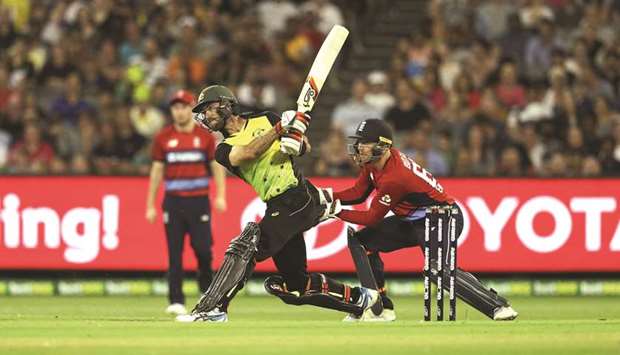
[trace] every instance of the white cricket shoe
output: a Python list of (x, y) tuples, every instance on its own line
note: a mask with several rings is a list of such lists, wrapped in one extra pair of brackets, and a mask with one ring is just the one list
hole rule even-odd
[(392, 309), (385, 309), (384, 307), (384, 309), (380, 316), (386, 321), (395, 321), (396, 319), (396, 315), (394, 310)]
[(352, 313), (350, 313), (341, 321), (346, 322), (356, 322), (360, 321), (361, 316), (358, 316)]
[(167, 307), (165, 311), (167, 314), (180, 315), (186, 315), (188, 312), (186, 308), (183, 304), (179, 303), (172, 303)]
[(359, 321), (364, 322), (390, 322), (395, 320), (396, 316), (394, 310), (388, 309), (383, 309), (382, 314), (376, 315), (372, 312), (372, 308), (363, 313)]
[(363, 313), (370, 309), (379, 299), (379, 292), (375, 290), (363, 287), (360, 287), (360, 295), (357, 305), (362, 308)]
[(373, 312), (369, 309), (379, 300), (379, 292), (375, 290), (369, 289), (364, 287), (360, 287), (360, 295), (359, 299), (356, 304), (358, 306), (362, 308), (362, 316), (358, 316), (352, 313), (348, 314), (343, 320), (343, 322), (355, 322), (359, 321), (363, 316), (364, 312), (368, 311)]
[(516, 312), (511, 306), (508, 306), (504, 307), (500, 307), (496, 309), (494, 313), (493, 320), (498, 321), (506, 321), (513, 320), (518, 317), (518, 312)]
[(190, 314), (176, 316), (176, 320), (178, 322), (227, 322), (228, 320), (227, 313), (219, 310), (219, 308), (215, 308), (210, 311), (206, 312), (193, 312)]

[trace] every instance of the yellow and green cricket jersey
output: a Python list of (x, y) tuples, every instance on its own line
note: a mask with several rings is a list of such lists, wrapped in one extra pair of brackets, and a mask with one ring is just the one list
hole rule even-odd
[(241, 146), (249, 144), (253, 139), (263, 134), (273, 127), (280, 119), (272, 112), (262, 112), (244, 116), (247, 120), (242, 130), (225, 138), (217, 147), (215, 156), (216, 160), (234, 174), (238, 176), (251, 185), (262, 200), (266, 201), (297, 185), (299, 181), (299, 174), (291, 157), (280, 151), (280, 141), (276, 140), (263, 154), (256, 159), (235, 167), (230, 164), (229, 155), (233, 146)]

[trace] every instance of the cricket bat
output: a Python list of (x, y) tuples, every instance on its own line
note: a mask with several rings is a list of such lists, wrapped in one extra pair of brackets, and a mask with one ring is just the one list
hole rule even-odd
[(330, 31), (325, 39), (314, 60), (297, 101), (297, 111), (305, 113), (311, 111), (331, 69), (341, 49), (345, 42), (349, 32), (345, 27), (336, 24)]

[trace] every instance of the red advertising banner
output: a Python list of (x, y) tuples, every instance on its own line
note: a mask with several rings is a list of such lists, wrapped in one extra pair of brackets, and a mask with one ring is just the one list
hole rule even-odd
[[(620, 180), (441, 179), (444, 188), (457, 199), (464, 212), (465, 228), (459, 240), (459, 263), (464, 269), (480, 272), (620, 272)], [(147, 178), (103, 177), (0, 177), (0, 269), (83, 270), (165, 270), (167, 266), (165, 239), (160, 214), (158, 223), (150, 224), (145, 220), (145, 197), (148, 183)], [(213, 212), (213, 220), (215, 266), (219, 265), (228, 242), (249, 221), (260, 220), (265, 207), (250, 187), (238, 179), (231, 177), (228, 181), (228, 210), (223, 213)], [(330, 220), (305, 233), (310, 270), (354, 272), (346, 244), (346, 225), (338, 220)], [(420, 271), (422, 264), (421, 252), (416, 248), (383, 255), (387, 272)], [(313, 178), (313, 182), (318, 186), (340, 189), (352, 184), (353, 179)], [(196, 263), (187, 243), (184, 258), (186, 268), (193, 269)], [(258, 271), (274, 271), (274, 266), (270, 260), (256, 266)]]

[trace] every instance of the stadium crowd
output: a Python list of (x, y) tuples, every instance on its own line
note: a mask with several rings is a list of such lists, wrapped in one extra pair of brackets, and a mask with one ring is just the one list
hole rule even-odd
[(317, 166), (319, 172), (348, 176), (353, 169), (343, 148), (344, 137), (354, 129), (361, 113), (366, 112), (390, 122), (397, 132), (396, 145), (437, 176), (514, 176), (581, 177), (612, 176), (620, 173), (620, 1), (541, 0), (511, 1), (434, 0), (429, 2), (427, 23), (400, 40), (394, 50), (389, 69), (372, 73), (353, 82), (350, 100), (336, 107), (333, 117), (334, 132), (328, 137)]
[(0, 173), (12, 174), (147, 174), (149, 166), (149, 150), (152, 137), (169, 119), (168, 98), (178, 89), (185, 88), (197, 92), (208, 83), (225, 83), (235, 88), (241, 102), (247, 106), (279, 110), (292, 107), (294, 91), (298, 91), (312, 56), (333, 24), (343, 22), (341, 10), (326, 0), (310, 0), (293, 3), (286, 1), (209, 0), (168, 0), (152, 1), (102, 0), (21, 0), (0, 2)]
[[(224, 83), (233, 87), (243, 105), (279, 111), (293, 107), (297, 92), (315, 52), (332, 24), (344, 22), (343, 10), (328, 0), (270, 1), (230, 0), (86, 1), (0, 0), (0, 174), (148, 174), (151, 137), (168, 121), (168, 97), (180, 87), (196, 91), (208, 83)], [(364, 117), (380, 117), (391, 123), (397, 133), (396, 145), (438, 176), (543, 176), (562, 177), (620, 175), (620, 2), (609, 0), (545, 0), (498, 1), (484, 0), (434, 0), (420, 3), (427, 13), (427, 22), (399, 40), (387, 65), (353, 81), (350, 99), (338, 105), (332, 115), (332, 129), (315, 151), (314, 175), (350, 175), (356, 173), (346, 153), (346, 137)]]

